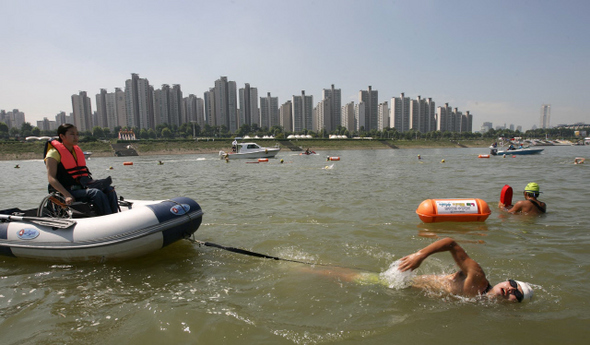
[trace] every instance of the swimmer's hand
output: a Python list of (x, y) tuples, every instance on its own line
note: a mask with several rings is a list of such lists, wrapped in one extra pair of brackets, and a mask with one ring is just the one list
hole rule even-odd
[(404, 272), (408, 270), (413, 270), (418, 268), (426, 257), (421, 251), (412, 254), (401, 258), (398, 267), (400, 271)]

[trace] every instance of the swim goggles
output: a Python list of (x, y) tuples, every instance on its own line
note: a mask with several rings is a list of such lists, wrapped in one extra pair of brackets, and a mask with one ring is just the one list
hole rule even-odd
[(514, 289), (512, 293), (516, 298), (519, 303), (523, 301), (524, 296), (520, 290), (518, 290), (518, 285), (515, 280), (509, 279), (508, 281), (511, 287), (515, 288)]

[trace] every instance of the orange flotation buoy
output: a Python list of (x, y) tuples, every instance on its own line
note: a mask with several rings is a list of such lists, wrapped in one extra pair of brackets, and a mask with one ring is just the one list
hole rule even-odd
[(488, 154), (481, 154), (477, 157), (480, 158), (490, 158), (490, 155)]
[(268, 162), (269, 161), (268, 158), (260, 158), (259, 157), (258, 162)]
[(491, 213), (490, 209), (486, 202), (480, 199), (474, 198), (466, 199), (428, 199), (423, 201), (419, 206), (416, 211), (422, 221), (426, 223), (441, 222), (482, 222), (486, 220)]
[(328, 157), (327, 160), (330, 161), (339, 161), (340, 159), (340, 157)]
[(133, 162), (123, 162), (123, 165), (133, 165)]

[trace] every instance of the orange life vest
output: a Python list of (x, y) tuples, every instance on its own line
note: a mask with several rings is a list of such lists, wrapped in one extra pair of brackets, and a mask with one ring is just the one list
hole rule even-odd
[[(49, 142), (59, 153), (61, 158), (60, 167), (58, 165), (58, 170), (63, 166), (63, 170), (72, 181), (65, 181), (64, 188), (69, 185), (78, 184), (78, 179), (82, 176), (89, 176), (89, 171), (86, 166), (84, 154), (83, 153), (79, 146), (75, 145), (74, 150), (76, 157), (66, 148), (64, 144), (57, 140), (53, 140)], [(62, 181), (65, 176), (58, 171), (58, 180)], [(67, 177), (66, 180), (70, 180)]]

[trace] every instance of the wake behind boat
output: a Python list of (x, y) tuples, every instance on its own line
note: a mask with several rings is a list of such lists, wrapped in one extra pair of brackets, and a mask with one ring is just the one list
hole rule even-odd
[(247, 158), (245, 159), (260, 158), (273, 158), (279, 153), (280, 149), (278, 145), (274, 147), (263, 147), (257, 144), (252, 142), (246, 143), (237, 143), (236, 148), (236, 152), (230, 152), (220, 151), (219, 154), (222, 159), (240, 159)]
[[(64, 262), (85, 261), (95, 261), (102, 262), (114, 259), (123, 259), (141, 256), (150, 253), (193, 234), (200, 226), (203, 213), (199, 204), (190, 198), (182, 197), (158, 201), (120, 201), (121, 212), (102, 216), (90, 216), (82, 215), (83, 218), (60, 218), (55, 216), (66, 216), (78, 215), (69, 208), (65, 211), (58, 205), (46, 203), (47, 197), (38, 209), (22, 210), (15, 208), (0, 211), (0, 255)], [(46, 215), (53, 212), (52, 217)]]

